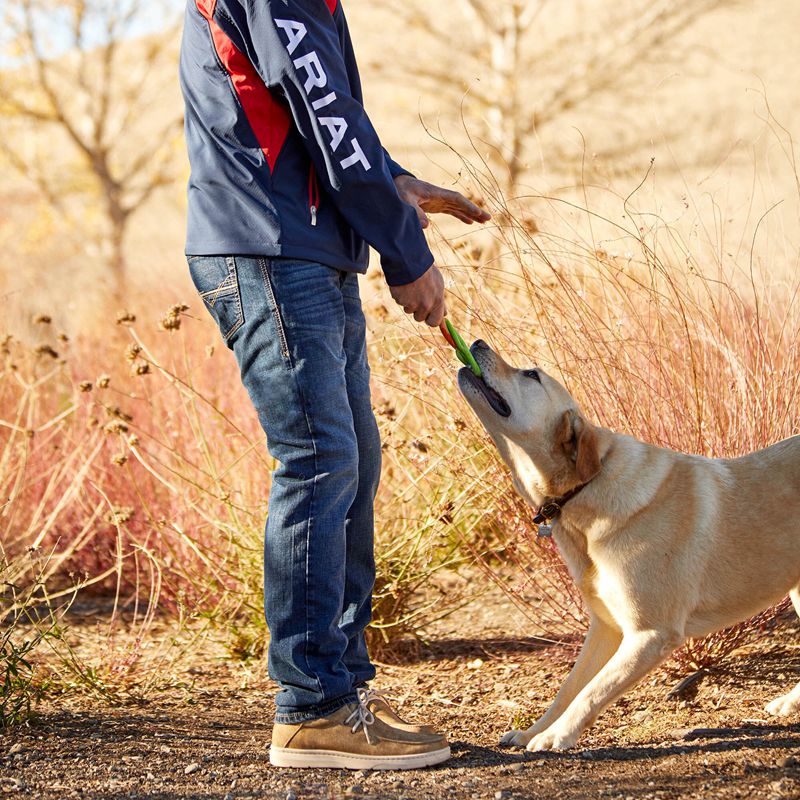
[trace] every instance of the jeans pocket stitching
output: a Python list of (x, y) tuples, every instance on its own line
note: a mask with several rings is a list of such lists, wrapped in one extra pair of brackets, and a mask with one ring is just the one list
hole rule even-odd
[(236, 305), (235, 320), (227, 331), (220, 328), (220, 332), (225, 343), (227, 343), (233, 335), (244, 323), (243, 308), (236, 264), (233, 255), (225, 257), (228, 273), (221, 283), (213, 289), (198, 293), (207, 309), (212, 312), (218, 300), (230, 297), (234, 299)]
[(204, 292), (200, 292), (200, 296), (212, 306), (217, 297), (222, 297), (235, 293), (237, 287), (234, 275), (230, 274), (215, 288)]
[(260, 258), (259, 264), (269, 301), (272, 306), (272, 311), (279, 339), (281, 354), (287, 364), (291, 367), (291, 360), (288, 342), (283, 321), (272, 282), (269, 274), (267, 262), (266, 258)]
[(235, 257), (229, 255), (226, 260), (234, 289), (237, 309), (236, 317), (237, 321), (225, 336), (227, 342), (233, 334), (243, 325), (244, 321), (243, 304), (242, 305), (241, 292), (238, 276), (238, 272)]

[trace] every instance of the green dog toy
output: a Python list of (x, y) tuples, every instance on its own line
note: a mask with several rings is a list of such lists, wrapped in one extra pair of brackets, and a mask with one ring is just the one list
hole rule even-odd
[(456, 354), (458, 358), (465, 366), (469, 367), (476, 377), (482, 377), (481, 369), (463, 339), (454, 327), (446, 318), (440, 325), (440, 329), (447, 342), (456, 350)]

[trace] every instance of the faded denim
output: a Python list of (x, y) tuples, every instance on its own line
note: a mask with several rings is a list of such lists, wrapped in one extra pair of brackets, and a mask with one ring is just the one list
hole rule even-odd
[(375, 571), (373, 545), (373, 504), (381, 468), (381, 444), (371, 406), (364, 320), (356, 275), (312, 262), (245, 256), (188, 256), (192, 280), (238, 362), (241, 376), (266, 433), (269, 451), (279, 464), (273, 474), (265, 536), (264, 604), (270, 634), (269, 675), (281, 686), (276, 701), (276, 722), (294, 723), (326, 716), (356, 698), (355, 687), (375, 677), (363, 632), (370, 620)]

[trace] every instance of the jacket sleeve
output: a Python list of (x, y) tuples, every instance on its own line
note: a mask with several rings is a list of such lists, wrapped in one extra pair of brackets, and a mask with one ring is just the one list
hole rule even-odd
[(349, 225), (379, 253), (386, 280), (391, 285), (402, 285), (414, 281), (428, 270), (434, 262), (415, 210), (400, 199), (393, 181), (394, 175), (405, 172), (389, 158), (361, 103), (351, 93), (346, 64), (334, 18), (325, 0), (244, 0), (248, 27), (246, 39), (252, 48), (253, 63), (268, 87), (283, 94), (289, 105), (294, 122), (305, 143), (322, 184)]

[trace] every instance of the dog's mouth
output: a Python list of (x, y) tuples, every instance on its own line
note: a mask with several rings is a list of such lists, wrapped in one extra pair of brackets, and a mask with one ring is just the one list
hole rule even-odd
[(493, 411), (503, 417), (509, 417), (511, 413), (511, 408), (501, 394), (487, 383), (484, 377), (478, 378), (469, 367), (463, 367), (459, 372), (459, 378), (465, 381), (479, 390)]

